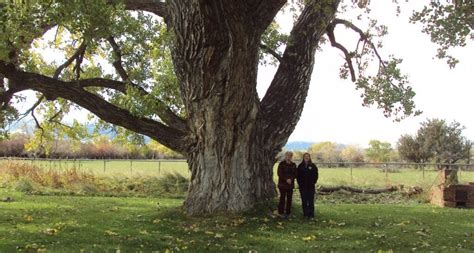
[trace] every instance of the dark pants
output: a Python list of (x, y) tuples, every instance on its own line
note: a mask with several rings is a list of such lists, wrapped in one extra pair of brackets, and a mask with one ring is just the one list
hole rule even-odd
[(305, 217), (314, 217), (314, 204), (315, 190), (313, 189), (300, 189), (300, 193), (302, 202), (303, 213)]
[(292, 199), (293, 189), (284, 189), (279, 187), (280, 194), (280, 198), (278, 208), (278, 213), (282, 215), (284, 214), (288, 215), (291, 213)]

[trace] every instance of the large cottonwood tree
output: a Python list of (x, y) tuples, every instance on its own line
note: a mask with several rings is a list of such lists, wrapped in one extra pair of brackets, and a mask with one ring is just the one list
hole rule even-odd
[[(187, 199), (183, 205), (189, 214), (213, 213), (221, 211), (238, 212), (252, 207), (255, 203), (273, 198), (275, 194), (272, 170), (276, 155), (285, 143), (295, 127), (301, 114), (309, 86), (317, 48), (325, 41), (342, 52), (346, 61), (341, 68), (341, 77), (352, 79), (361, 92), (364, 105), (377, 105), (386, 115), (401, 118), (418, 113), (412, 100), (414, 94), (398, 67), (401, 60), (393, 57), (383, 58), (377, 49), (379, 45), (378, 37), (386, 34), (386, 29), (370, 19), (366, 30), (343, 18), (348, 8), (362, 10), (362, 15), (370, 17), (370, 1), (312, 0), (300, 1), (270, 0), (169, 0), (165, 2), (154, 0), (105, 0), (101, 1), (67, 0), (7, 0), (0, 4), (0, 100), (2, 125), (27, 115), (32, 115), (41, 130), (43, 125), (72, 128), (60, 120), (75, 107), (85, 108), (106, 123), (125, 134), (122, 129), (151, 137), (166, 146), (186, 155), (192, 176)], [(437, 4), (433, 2), (413, 16), (413, 22), (423, 22), (426, 31), (440, 46), (439, 57), (446, 58), (453, 65), (457, 62), (446, 53), (450, 46), (464, 46), (472, 26), (471, 3), (460, 1)], [(256, 88), (258, 67), (262, 61), (279, 65), (275, 75), (264, 97), (259, 99)], [(274, 17), (283, 9), (295, 16), (293, 28), (289, 34), (280, 33)], [(354, 49), (337, 41), (336, 32), (354, 32), (360, 38)], [(25, 100), (22, 91), (33, 90), (38, 98), (28, 110), (19, 112), (16, 106)], [(62, 52), (65, 61), (59, 62), (54, 58)], [(374, 69), (369, 64), (372, 58), (377, 62)], [(35, 113), (41, 113), (43, 120), (36, 118)], [(453, 21), (437, 24), (439, 20)], [(40, 131), (42, 137), (48, 131)]]

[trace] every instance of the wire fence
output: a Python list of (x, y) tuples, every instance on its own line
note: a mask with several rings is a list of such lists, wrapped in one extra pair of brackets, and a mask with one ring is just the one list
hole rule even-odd
[[(323, 182), (333, 185), (343, 184), (362, 185), (379, 185), (396, 184), (419, 185), (428, 184), (435, 180), (440, 169), (447, 168), (458, 170), (458, 177), (461, 182), (474, 182), (474, 164), (458, 164), (426, 163), (422, 164), (414, 163), (381, 163), (359, 162), (318, 162), (317, 164), (320, 169), (320, 174)], [(33, 164), (46, 169), (58, 170), (69, 169), (73, 168), (83, 170), (88, 170), (98, 174), (113, 176), (117, 175), (136, 176), (142, 175), (159, 176), (168, 173), (178, 173), (185, 176), (190, 176), (190, 174), (186, 160), (182, 159), (177, 160), (159, 159), (62, 159), (32, 158), (0, 157), (0, 167), (2, 161), (20, 161)], [(276, 177), (276, 164), (273, 169)]]
[(183, 159), (66, 159), (31, 158), (17, 157), (0, 157), (0, 161), (18, 161), (30, 163), (44, 168), (53, 169), (66, 169), (73, 168), (91, 170), (95, 172), (100, 172), (104, 173), (111, 172), (131, 172), (129, 173), (144, 171), (156, 172), (161, 173), (163, 168), (170, 170), (180, 168), (181, 173), (183, 168), (187, 168), (187, 161)]

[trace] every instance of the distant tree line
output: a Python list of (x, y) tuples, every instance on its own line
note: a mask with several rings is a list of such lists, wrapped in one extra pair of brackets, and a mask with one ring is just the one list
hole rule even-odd
[(307, 152), (311, 154), (313, 161), (317, 162), (330, 163), (335, 165), (339, 163), (350, 162), (360, 163), (365, 162), (403, 162), (398, 153), (396, 148), (392, 148), (390, 143), (377, 140), (371, 140), (367, 149), (356, 145), (346, 145), (327, 141), (313, 144), (308, 150), (298, 150), (294, 151), (295, 157), (294, 155), (295, 160), (300, 160), (305, 152)]
[(39, 144), (37, 143), (35, 138), (23, 133), (11, 134), (8, 139), (0, 140), (0, 157), (27, 157), (50, 158), (72, 158), (105, 159), (164, 159), (183, 158), (182, 155), (154, 141), (150, 141), (146, 143), (139, 144), (129, 143), (122, 143), (103, 135), (99, 136), (87, 141), (81, 141), (64, 139), (60, 139)]
[(415, 135), (402, 135), (394, 148), (390, 143), (377, 140), (371, 140), (368, 144), (368, 148), (362, 148), (356, 145), (347, 145), (330, 142), (322, 142), (313, 144), (308, 150), (293, 150), (295, 155), (295, 160), (300, 160), (305, 152), (310, 153), (314, 161), (327, 163), (360, 162), (372, 162), (376, 163), (399, 162), (428, 163), (438, 163), (453, 164), (458, 162), (469, 163), (473, 162), (474, 154), (472, 147), (472, 142), (462, 135), (464, 128), (459, 122), (448, 123), (444, 120), (436, 119), (429, 119), (422, 123), (420, 128)]
[[(367, 162), (384, 163), (388, 162), (439, 163), (446, 163), (453, 164), (457, 162), (471, 163), (473, 157), (472, 142), (462, 135), (464, 128), (459, 122), (448, 123), (444, 120), (436, 119), (429, 119), (421, 124), (420, 128), (415, 135), (402, 135), (394, 148), (390, 143), (377, 140), (371, 140), (366, 149), (356, 145), (346, 145), (327, 141), (313, 144), (306, 150), (293, 150), (295, 160), (301, 160), (305, 152), (309, 152), (315, 162), (333, 163), (334, 165), (345, 162)], [(162, 159), (175, 158), (184, 158), (181, 154), (175, 152), (155, 141), (135, 141), (131, 138), (114, 138), (104, 135), (96, 135), (86, 140), (77, 140), (66, 136), (47, 138), (39, 138), (36, 131), (33, 135), (21, 133), (12, 134), (6, 139), (0, 140), (0, 156), (15, 157), (64, 158), (117, 159), (149, 159), (158, 158)]]

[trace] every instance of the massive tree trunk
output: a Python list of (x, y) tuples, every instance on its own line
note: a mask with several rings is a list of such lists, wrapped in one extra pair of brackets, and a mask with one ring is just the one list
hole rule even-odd
[(192, 175), (189, 193), (184, 206), (189, 214), (211, 213), (225, 211), (238, 212), (253, 207), (255, 203), (273, 198), (276, 192), (273, 180), (273, 165), (277, 154), (292, 132), (301, 113), (308, 87), (314, 61), (314, 55), (318, 42), (330, 20), (334, 16), (336, 3), (322, 4), (317, 1), (312, 1), (303, 12), (294, 30), (279, 70), (263, 103), (260, 103), (256, 89), (260, 42), (262, 33), (285, 1), (256, 1), (251, 3), (238, 1), (191, 1), (169, 1), (169, 22), (175, 38), (173, 53), (174, 61), (188, 115), (191, 145), (188, 154), (188, 161)]
[(257, 73), (259, 58), (260, 37), (266, 25), (259, 22), (269, 22), (271, 19), (253, 23), (248, 15), (252, 15), (251, 5), (231, 3), (224, 5), (222, 1), (195, 1), (192, 5), (177, 1), (169, 2), (173, 30), (175, 37), (174, 59), (188, 115), (191, 145), (188, 154), (188, 161), (192, 174), (188, 197), (185, 203), (185, 207), (188, 213), (194, 214), (224, 211), (241, 211), (253, 206), (254, 202), (272, 198), (275, 194), (275, 186), (272, 179), (272, 171), (275, 154), (271, 147), (264, 147), (261, 138), (262, 130), (259, 123), (260, 104), (256, 88)]
[[(205, 140), (210, 145), (197, 151), (189, 156), (188, 161), (192, 174), (188, 195), (185, 204), (186, 211), (191, 214), (213, 213), (221, 211), (239, 212), (253, 207), (255, 203), (272, 199), (275, 195), (275, 185), (273, 181), (273, 175), (274, 153), (259, 145), (254, 141), (255, 133), (250, 133), (243, 135), (235, 132), (236, 140), (229, 139), (220, 139), (215, 135)], [(215, 148), (218, 142), (226, 142), (228, 141), (232, 142), (233, 150), (221, 151)]]

